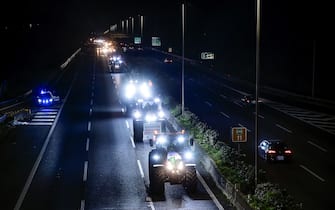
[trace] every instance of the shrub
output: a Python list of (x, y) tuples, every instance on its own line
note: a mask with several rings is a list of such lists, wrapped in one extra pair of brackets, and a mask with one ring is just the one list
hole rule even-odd
[[(280, 209), (301, 209), (299, 204), (295, 203), (292, 197), (288, 195), (286, 191), (279, 188), (278, 185), (272, 184), (267, 182), (265, 183), (258, 184), (255, 190), (254, 177), (254, 166), (245, 163), (244, 158), (238, 151), (224, 143), (224, 141), (219, 141), (219, 137), (218, 132), (212, 129), (204, 122), (200, 122), (198, 117), (193, 113), (189, 111), (185, 111), (184, 114), (176, 116), (177, 120), (184, 128), (188, 130), (198, 144), (212, 159), (223, 176), (232, 183), (237, 185), (243, 193), (251, 195), (248, 201), (251, 207), (255, 209), (279, 210)], [(260, 181), (265, 181), (265, 172), (262, 170), (258, 170)], [(177, 105), (172, 114), (179, 113), (178, 111), (181, 107)]]

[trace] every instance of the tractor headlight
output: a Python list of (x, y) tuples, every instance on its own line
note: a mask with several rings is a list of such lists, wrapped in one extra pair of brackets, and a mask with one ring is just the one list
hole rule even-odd
[(141, 116), (142, 115), (141, 112), (140, 113), (137, 109), (133, 114), (133, 115), (135, 119), (139, 119)]
[(193, 153), (190, 151), (186, 151), (188, 152), (185, 152), (184, 156), (185, 160), (192, 160), (193, 158)]
[(145, 116), (145, 120), (148, 122), (152, 122), (157, 120), (157, 116), (153, 114), (148, 114)]
[(167, 140), (165, 136), (159, 136), (157, 139), (157, 144), (165, 144)]
[(152, 157), (153, 160), (156, 161), (160, 160), (160, 158), (161, 158), (159, 154), (154, 154)]
[(128, 99), (130, 99), (134, 97), (136, 93), (136, 88), (134, 84), (129, 84), (126, 86), (126, 90), (125, 94)]
[(176, 162), (178, 163), (173, 163), (169, 161), (166, 163), (166, 166), (167, 170), (177, 172), (175, 171), (180, 171), (184, 169), (184, 163), (181, 161)]
[(164, 118), (165, 117), (165, 113), (163, 111), (159, 111), (158, 115), (160, 119), (161, 118)]
[(179, 144), (180, 143), (184, 143), (185, 139), (185, 137), (183, 136), (178, 136), (177, 140)]
[(141, 95), (145, 98), (150, 98), (152, 95), (150, 89), (146, 83), (143, 83), (140, 87)]
[(182, 161), (180, 161), (176, 166), (177, 170), (183, 170), (184, 169), (184, 165)]

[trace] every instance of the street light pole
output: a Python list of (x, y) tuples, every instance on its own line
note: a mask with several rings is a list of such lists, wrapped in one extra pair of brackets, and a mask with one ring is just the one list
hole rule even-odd
[(185, 107), (184, 102), (184, 33), (185, 17), (184, 19), (185, 13), (185, 6), (183, 2), (182, 7), (182, 104), (181, 111), (183, 115), (184, 113), (184, 105)]
[(255, 106), (255, 114), (256, 112), (255, 119), (255, 131), (254, 150), (255, 172), (254, 177), (255, 187), (257, 187), (258, 178), (257, 180), (258, 174), (257, 154), (258, 142), (258, 112), (259, 106), (258, 108), (259, 102), (258, 104), (259, 86), (259, 79), (260, 59), (260, 25), (261, 5), (261, 0), (257, 0), (256, 13), (257, 18), (256, 25), (256, 70), (255, 87), (256, 85), (255, 96), (256, 101)]
[(144, 16), (140, 15), (140, 29), (141, 39), (143, 39), (143, 17)]
[(314, 99), (315, 95), (315, 64), (316, 48), (316, 42), (317, 41), (313, 40), (313, 62), (312, 66), (313, 64), (312, 69), (313, 67), (312, 72), (312, 96)]

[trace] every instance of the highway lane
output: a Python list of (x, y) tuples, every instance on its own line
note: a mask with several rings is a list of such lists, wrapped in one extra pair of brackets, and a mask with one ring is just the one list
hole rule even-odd
[[(334, 185), (331, 170), (334, 169), (334, 146), (331, 142), (333, 136), (318, 129), (275, 110), (271, 106), (261, 105), (259, 115), (259, 139), (266, 138), (281, 138), (287, 140), (292, 146), (295, 153), (295, 157), (293, 162), (289, 164), (269, 164), (258, 158), (259, 167), (265, 170), (267, 175), (268, 180), (278, 183), (297, 199), (297, 201), (302, 202), (304, 209), (328, 209), (334, 206), (330, 199), (329, 195)], [(185, 106), (206, 122), (213, 128), (219, 131), (224, 141), (233, 146), (233, 144), (230, 139), (230, 127), (234, 125), (242, 125), (248, 128), (248, 143), (240, 145), (241, 151), (247, 155), (247, 159), (252, 165), (254, 158), (254, 126), (255, 121), (253, 108), (244, 107), (240, 102), (241, 94), (227, 87), (223, 81), (208, 74), (201, 73), (192, 66), (186, 65), (185, 84)], [(180, 69), (180, 64), (164, 64), (159, 60), (155, 60), (151, 61), (157, 65), (152, 68), (160, 85), (164, 83), (167, 91), (176, 98), (179, 99), (181, 90)], [(237, 148), (236, 143), (233, 147)]]
[[(36, 104), (33, 100), (33, 97), (29, 97), (17, 108), (27, 108), (32, 110), (33, 117), (33, 121), (29, 122), (29, 124), (17, 125), (12, 129), (6, 139), (1, 139), (0, 146), (0, 161), (3, 169), (1, 170), (0, 177), (0, 189), (1, 209), (12, 209), (19, 204), (18, 203), (22, 204), (22, 199), (19, 203), (20, 196), (24, 197), (24, 188), (31, 174), (37, 159), (38, 158), (45, 143), (45, 140), (56, 117), (60, 108), (60, 104), (48, 108), (49, 110), (45, 108), (36, 106)], [(63, 100), (72, 80), (75, 72), (70, 69), (65, 69), (58, 74), (58, 82), (53, 83), (52, 87), (57, 91)], [(33, 90), (38, 89), (38, 87), (31, 87)], [(42, 81), (41, 83), (47, 83)]]
[[(140, 145), (136, 146), (132, 141), (131, 120), (121, 114), (121, 108), (111, 74), (107, 73), (105, 57), (93, 57), (82, 55), (77, 64), (72, 66), (76, 73), (70, 87), (62, 87), (68, 91), (58, 112), (57, 117), (52, 125), (45, 125), (46, 131), (40, 138), (41, 142), (35, 155), (27, 166), (15, 194), (11, 200), (16, 201), (14, 209), (98, 209), (105, 208), (128, 209), (163, 209), (182, 208), (203, 209), (218, 209), (203, 186), (199, 185), (199, 192), (196, 197), (189, 197), (180, 186), (167, 187), (167, 195), (165, 200), (155, 200), (148, 196), (147, 191), (148, 181), (146, 156), (150, 148), (147, 144), (142, 150)], [(29, 124), (22, 128), (34, 129), (38, 132), (39, 126)], [(51, 130), (47, 136), (48, 129)]]
[(146, 190), (143, 183), (136, 159), (136, 155), (131, 143), (130, 138), (129, 131), (126, 126), (126, 119), (121, 112), (121, 108), (116, 90), (111, 75), (107, 73), (105, 59), (104, 57), (98, 57), (98, 62), (95, 68), (95, 72), (91, 80), (92, 88), (91, 106), (92, 112), (87, 126), (88, 134), (86, 141), (86, 148), (88, 155), (86, 162), (87, 177), (84, 177), (85, 181), (85, 196), (83, 202), (85, 202), (85, 209), (148, 209), (148, 205), (145, 201)]
[(50, 137), (46, 138), (47, 146), (44, 153), (39, 156), (41, 162), (36, 167), (36, 171), (31, 182), (27, 187), (28, 189), (22, 203), (22, 209), (78, 209), (83, 195), (83, 183), (82, 178), (83, 174), (84, 162), (86, 158), (85, 141), (87, 134), (87, 120), (89, 112), (90, 94), (91, 89), (87, 82), (91, 78), (93, 67), (92, 57), (86, 57), (84, 58), (79, 58), (77, 62), (72, 66), (73, 70), (76, 74), (71, 78), (73, 82), (68, 87), (68, 94), (64, 95), (64, 102), (59, 113), (57, 124), (53, 124)]
[(32, 128), (25, 126), (19, 126), (14, 129), (9, 138), (5, 140), (1, 140), (0, 151), (0, 161), (1, 165), (0, 182), (0, 195), (1, 209), (13, 209), (16, 203), (18, 197), (22, 190), (26, 180), (42, 146), (45, 138), (47, 136), (50, 126), (36, 126)]

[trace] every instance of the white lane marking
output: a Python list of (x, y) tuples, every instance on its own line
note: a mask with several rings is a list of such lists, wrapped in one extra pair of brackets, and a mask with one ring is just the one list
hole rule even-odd
[(90, 140), (91, 139), (87, 138), (86, 145), (86, 151), (89, 151), (89, 144)]
[(35, 174), (45, 152), (49, 142), (51, 138), (51, 136), (55, 128), (61, 112), (62, 112), (62, 110), (72, 89), (75, 80), (76, 80), (78, 73), (76, 73), (75, 77), (72, 81), (71, 85), (64, 99), (64, 103), (61, 106), (57, 114), (57, 116), (55, 120), (56, 123), (51, 123), (52, 126), (51, 127), (49, 131), (48, 135), (36, 160), (34, 163), (32, 170), (31, 170), (23, 188), (15, 205), (14, 210), (18, 210), (20, 209), (23, 202), (30, 186), (34, 177)]
[(36, 115), (38, 116), (34, 116), (34, 118), (39, 118), (37, 119), (44, 118), (48, 118), (52, 119), (56, 118), (56, 115), (44, 115), (46, 116), (42, 115)]
[(45, 125), (53, 125), (53, 123), (48, 122), (50, 123), (46, 122), (27, 122), (27, 125), (38, 125), (36, 126)]
[(289, 133), (292, 133), (292, 131), (278, 124), (276, 124), (276, 126)]
[(129, 130), (130, 127), (129, 124), (127, 120), (125, 120), (126, 124), (126, 126)]
[(85, 208), (85, 200), (81, 200), (80, 210), (84, 210)]
[(218, 209), (223, 210), (225, 209), (223, 207), (215, 196), (213, 192), (212, 192), (207, 184), (202, 177), (198, 172), (199, 171), (196, 171), (197, 173), (198, 180), (201, 182), (205, 189), (212, 199), (215, 204), (218, 208)]
[(91, 99), (90, 104), (92, 107), (93, 103), (93, 99)]
[(325, 179), (322, 178), (312, 171), (306, 167), (302, 165), (299, 166), (308, 172), (312, 175), (316, 177), (318, 179), (323, 182), (325, 182)]
[(47, 119), (41, 118), (43, 119), (39, 118), (37, 119), (33, 119), (30, 121), (35, 122), (52, 122), (55, 120), (53, 119)]
[(324, 152), (327, 152), (327, 150), (320, 146), (316, 144), (311, 141), (308, 141), (308, 143), (314, 146)]
[(223, 112), (220, 112), (220, 114), (228, 118), (229, 118), (231, 117)]
[(137, 160), (137, 162), (140, 172), (142, 178), (144, 178), (144, 173), (141, 165), (140, 160)]
[(45, 112), (54, 111), (54, 112), (58, 111), (58, 109), (48, 108), (42, 108), (41, 111), (47, 111)]
[(88, 124), (88, 131), (92, 130), (91, 129), (91, 121), (89, 121)]
[(90, 116), (92, 116), (92, 108), (90, 108), (89, 115)]
[(85, 183), (87, 181), (87, 177), (88, 165), (88, 161), (85, 161), (84, 165), (83, 180)]
[(130, 136), (130, 138), (133, 148), (136, 148), (136, 146), (134, 142), (134, 140), (132, 136)]
[(92, 92), (91, 97), (94, 97), (94, 92)]
[(205, 102), (208, 106), (212, 107), (212, 104), (209, 102), (207, 101)]
[(37, 112), (36, 111), (35, 115), (55, 115), (58, 113), (56, 112), (39, 112), (41, 111)]
[(152, 209), (150, 210), (155, 210), (154, 204), (153, 203), (151, 197), (147, 197), (146, 200), (147, 201), (149, 202), (149, 207)]
[(245, 127), (249, 133), (250, 131), (251, 133), (251, 130), (239, 123), (238, 125), (241, 127)]
[(222, 94), (220, 94), (220, 97), (224, 98), (224, 99), (228, 97)]

